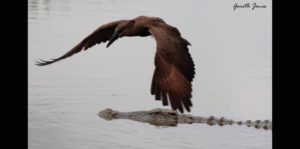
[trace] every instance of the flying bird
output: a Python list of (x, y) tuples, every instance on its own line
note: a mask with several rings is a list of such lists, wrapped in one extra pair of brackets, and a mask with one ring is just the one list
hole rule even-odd
[(192, 83), (195, 73), (194, 63), (189, 52), (188, 46), (191, 45), (187, 40), (183, 38), (177, 28), (167, 24), (161, 18), (155, 17), (140, 16), (130, 20), (118, 20), (101, 26), (85, 38), (69, 51), (60, 57), (46, 61), (43, 60), (37, 61), (36, 65), (41, 66), (48, 65), (71, 56), (74, 54), (98, 44), (109, 41), (106, 47), (108, 47), (119, 38), (124, 37), (139, 36), (143, 37), (152, 36), (156, 39), (156, 50), (154, 62), (155, 68), (151, 85), (151, 94), (155, 96), (155, 100), (161, 100), (163, 105), (167, 107), (170, 103), (172, 110), (178, 110), (182, 113), (184, 113), (184, 107), (189, 113), (192, 106), (191, 98), (192, 98)]

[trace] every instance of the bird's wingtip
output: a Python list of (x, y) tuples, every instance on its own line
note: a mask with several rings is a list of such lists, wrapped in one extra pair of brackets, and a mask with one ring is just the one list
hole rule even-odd
[(34, 61), (37, 63), (34, 65), (41, 66), (48, 65), (56, 61), (56, 59), (51, 59), (50, 61), (46, 61), (41, 59), (38, 60), (40, 61)]

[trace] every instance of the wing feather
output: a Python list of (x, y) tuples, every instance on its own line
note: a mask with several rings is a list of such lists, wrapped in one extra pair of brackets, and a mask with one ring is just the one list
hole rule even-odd
[(55, 59), (51, 59), (50, 61), (46, 61), (40, 60), (42, 61), (37, 61), (36, 65), (40, 66), (52, 64), (53, 63), (71, 56), (81, 51), (82, 51), (82, 49), (86, 50), (91, 47), (102, 42), (105, 42), (109, 40), (118, 24), (127, 20), (118, 20), (120, 21), (115, 21), (101, 26), (92, 33), (85, 38), (79, 43), (74, 47), (66, 53), (60, 57)]
[(176, 28), (170, 26), (163, 23), (150, 27), (149, 31), (156, 40), (157, 44), (157, 50), (155, 56), (155, 69), (152, 80), (151, 90), (151, 94), (154, 95), (156, 100), (162, 100), (163, 106), (170, 104), (173, 110), (179, 110), (182, 114), (184, 111), (184, 107), (189, 113), (192, 106), (191, 98), (192, 96), (192, 85), (191, 83), (194, 77), (195, 73), (194, 63), (189, 52), (187, 46), (191, 44), (187, 40), (182, 38), (179, 32)]

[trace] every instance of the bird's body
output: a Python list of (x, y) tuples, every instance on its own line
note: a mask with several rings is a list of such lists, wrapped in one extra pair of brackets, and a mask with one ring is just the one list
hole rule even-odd
[(107, 47), (109, 47), (113, 42), (119, 38), (127, 36), (139, 36), (143, 37), (151, 35), (155, 38), (157, 47), (154, 63), (155, 65), (155, 69), (152, 80), (151, 89), (151, 94), (154, 95), (156, 100), (162, 100), (163, 105), (165, 106), (170, 104), (173, 110), (178, 110), (183, 113), (184, 112), (183, 105), (186, 110), (190, 112), (190, 107), (192, 106), (191, 97), (192, 87), (191, 83), (193, 80), (195, 73), (194, 63), (189, 52), (188, 46), (190, 43), (182, 37), (179, 31), (175, 28), (165, 23), (161, 18), (155, 17), (140, 16), (130, 20), (121, 20), (112, 22), (101, 26), (64, 55), (56, 59), (52, 59), (51, 61), (46, 61), (36, 62), (40, 66), (47, 65), (71, 56), (74, 54), (87, 49), (97, 44), (108, 41)]

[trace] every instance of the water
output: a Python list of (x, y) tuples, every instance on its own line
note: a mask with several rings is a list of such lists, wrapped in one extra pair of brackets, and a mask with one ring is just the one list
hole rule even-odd
[(30, 149), (49, 149), (56, 148), (63, 149), (130, 148), (217, 148), (232, 149), (251, 148), (267, 149), (272, 148), (272, 131), (238, 126), (232, 126), (184, 125), (179, 125), (175, 127), (156, 127), (148, 124), (125, 120), (106, 121), (100, 118), (97, 114), (101, 109), (110, 108), (123, 111), (149, 110), (155, 108), (166, 108), (150, 94), (151, 80), (154, 68), (155, 41), (152, 37), (140, 38), (124, 38), (117, 40), (110, 48), (100, 45), (49, 66), (41, 67), (34, 66), (35, 60), (42, 59), (55, 58), (63, 54), (102, 24), (119, 19), (130, 19), (140, 15), (157, 16), (162, 18), (168, 23), (178, 28), (184, 38), (190, 41), (192, 45), (189, 49), (196, 66), (196, 75), (193, 84), (193, 105), (191, 115), (224, 117), (236, 120), (272, 120), (272, 82), (271, 65), (272, 61), (271, 40), (271, 1), (259, 0), (254, 2), (267, 5), (266, 9), (241, 9), (233, 11), (234, 0), (222, 1), (201, 1), (197, 0), (181, 1), (167, 0), (163, 1), (157, 0), (73, 0), (28, 0), (29, 58), (28, 64), (29, 74), (28, 132), (29, 130), (28, 143)]

